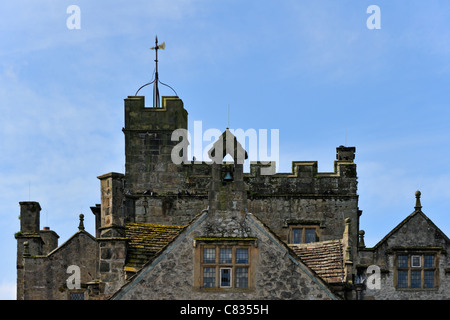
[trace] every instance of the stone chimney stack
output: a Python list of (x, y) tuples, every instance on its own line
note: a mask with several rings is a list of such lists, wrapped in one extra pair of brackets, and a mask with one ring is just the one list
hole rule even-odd
[(39, 202), (30, 201), (25, 202), (20, 202), (20, 226), (21, 224), (20, 232), (24, 234), (39, 234), (40, 222), (40, 214), (41, 208)]
[(124, 207), (124, 195), (123, 190), (124, 180), (124, 175), (120, 173), (111, 172), (98, 177), (101, 185), (101, 198), (100, 221), (100, 237), (120, 237), (124, 236), (124, 232), (126, 211)]
[(336, 160), (341, 161), (348, 161), (353, 162), (353, 161), (355, 158), (355, 154), (356, 148), (354, 147), (347, 147), (340, 145), (342, 146), (337, 147), (336, 150)]
[(58, 241), (59, 237), (57, 233), (49, 228), (50, 227), (44, 227), (43, 230), (40, 230), (40, 235), (43, 241), (42, 252), (45, 255), (49, 253), (58, 247)]
[(28, 246), (29, 253), (31, 256), (38, 255), (42, 255), (42, 246), (43, 242), (40, 233), (40, 215), (41, 207), (39, 203), (31, 201), (25, 202), (20, 202), (20, 232), (16, 233), (16, 238), (18, 241), (17, 259), (18, 265), (21, 264), (24, 247), (24, 243), (27, 242)]
[(24, 202), (19, 202), (20, 206), (20, 231), (15, 234), (15, 237), (17, 241), (17, 257), (16, 261), (17, 277), (17, 299), (21, 301), (24, 297), (24, 285), (23, 281), (24, 277), (23, 272), (24, 260), (24, 256), (34, 256), (42, 254), (43, 241), (40, 234), (40, 214), (41, 208), (39, 202), (28, 201)]
[[(125, 236), (126, 210), (124, 206), (124, 175), (120, 173), (111, 172), (98, 177), (100, 181), (101, 189), (100, 226), (98, 230), (99, 236), (97, 240), (99, 244), (99, 264), (100, 280), (104, 288), (103, 293), (107, 295), (112, 294), (124, 284), (125, 278), (123, 268), (125, 263), (127, 242)], [(84, 228), (80, 219), (80, 231)]]

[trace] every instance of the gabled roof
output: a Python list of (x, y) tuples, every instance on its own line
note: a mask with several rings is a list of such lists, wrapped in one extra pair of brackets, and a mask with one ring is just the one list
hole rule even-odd
[(57, 247), (48, 253), (47, 256), (53, 255), (61, 250), (66, 247), (70, 245), (74, 240), (75, 239), (80, 236), (83, 235), (87, 236), (87, 238), (92, 240), (92, 242), (96, 242), (96, 239), (88, 232), (84, 230), (79, 230), (68, 239), (62, 244)]
[(450, 242), (449, 238), (422, 212), (422, 207), (420, 197), (421, 199), (421, 193), (418, 189), (415, 193), (416, 200), (414, 213), (413, 212), (401, 222), (390, 232), (371, 249), (375, 250), (383, 244), (392, 236), (405, 225), (410, 222), (410, 220), (419, 215), (420, 216), (447, 242)]
[[(139, 260), (140, 267), (132, 277), (117, 291), (109, 299), (121, 299), (131, 288), (137, 284), (167, 255), (171, 252), (194, 230), (208, 217), (208, 210), (204, 210), (185, 226), (180, 226), (156, 225), (141, 223), (128, 223), (126, 229), (130, 241), (128, 250), (130, 257), (134, 255), (137, 256), (141, 255), (142, 260)], [(334, 299), (340, 299), (333, 292), (326, 281), (310, 267), (285, 243), (278, 238), (265, 224), (252, 214), (247, 214), (250, 223), (283, 251), (295, 265), (301, 269), (310, 279), (320, 287), (329, 298)], [(153, 245), (154, 240), (150, 240), (153, 235), (159, 244)], [(170, 234), (159, 238), (164, 231)], [(139, 233), (147, 233), (148, 237)], [(149, 259), (145, 260), (148, 255)]]
[(421, 207), (416, 207), (416, 210), (413, 212), (401, 222), (393, 229), (382, 239), (371, 249), (376, 249), (382, 245), (385, 242), (394, 234), (405, 225), (414, 217), (418, 215), (422, 217), (425, 221), (426, 220), (429, 225), (439, 233), (446, 242), (450, 242), (450, 240), (425, 214), (421, 211)]
[(126, 223), (125, 228), (125, 233), (128, 240), (128, 247), (125, 268), (126, 271), (131, 271), (135, 272), (142, 268), (144, 264), (151, 260), (177, 236), (184, 227), (185, 226), (165, 225), (142, 223)]
[(288, 245), (300, 258), (306, 265), (314, 271), (325, 281), (330, 284), (333, 283), (342, 283), (344, 280), (343, 252), (341, 240), (328, 240), (330, 241), (325, 241), (310, 243), (294, 244)]

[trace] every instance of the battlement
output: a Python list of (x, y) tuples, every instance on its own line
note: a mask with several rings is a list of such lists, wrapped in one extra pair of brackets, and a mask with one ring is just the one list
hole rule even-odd
[[(250, 162), (250, 173), (244, 174), (244, 179), (249, 185), (249, 192), (259, 196), (272, 195), (299, 195), (332, 196), (339, 195), (356, 196), (357, 188), (357, 178), (356, 165), (353, 161), (355, 157), (355, 147), (337, 147), (336, 157), (337, 159), (334, 163), (334, 172), (318, 172), (318, 161), (292, 161), (292, 171), (289, 173), (283, 173), (267, 174), (270, 167), (275, 168), (275, 163), (271, 162)], [(263, 173), (261, 169), (265, 169)]]
[(175, 130), (181, 128), (187, 129), (187, 120), (188, 114), (184, 107), (183, 102), (178, 96), (162, 96), (162, 108), (145, 107), (145, 96), (129, 96), (125, 99), (125, 124), (124, 131), (130, 130), (155, 131)]
[[(271, 168), (275, 168), (275, 162), (250, 162), (250, 172), (242, 174), (244, 181), (249, 187), (248, 191), (249, 195), (270, 196), (282, 195), (303, 196), (307, 195), (324, 196), (356, 196), (357, 186), (357, 177), (356, 164), (350, 159), (354, 159), (354, 154), (349, 153), (345, 160), (336, 160), (334, 163), (334, 172), (318, 172), (318, 161), (292, 161), (292, 172), (275, 173), (270, 174)], [(186, 182), (183, 186), (193, 194), (207, 194), (207, 186), (212, 173), (211, 165), (204, 162), (196, 164), (184, 164), (182, 170), (186, 177)], [(341, 154), (342, 147), (337, 147), (337, 158), (342, 159)], [(225, 162), (222, 166), (225, 168), (234, 164)], [(354, 152), (355, 148), (351, 147), (349, 151)]]
[[(292, 171), (289, 173), (278, 173), (270, 174), (270, 168), (275, 168), (277, 164), (273, 161), (267, 162), (261, 162), (257, 161), (250, 162), (250, 173), (245, 175), (249, 177), (266, 176), (264, 175), (282, 178), (330, 178), (335, 177), (356, 178), (356, 165), (353, 161), (355, 157), (355, 147), (345, 147), (341, 146), (337, 148), (336, 158), (338, 159), (334, 163), (334, 172), (318, 172), (318, 161), (292, 161)], [(263, 173), (262, 169), (267, 169)]]

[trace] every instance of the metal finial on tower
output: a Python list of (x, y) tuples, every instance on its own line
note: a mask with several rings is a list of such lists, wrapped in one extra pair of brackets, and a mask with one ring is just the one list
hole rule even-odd
[(155, 47), (152, 47), (151, 50), (155, 50), (155, 78), (153, 85), (153, 107), (157, 107), (156, 108), (160, 107), (159, 91), (158, 86), (159, 79), (158, 74), (158, 50), (161, 49), (165, 49), (165, 42), (164, 42), (160, 45), (158, 45), (158, 39), (156, 35), (155, 40)]
[(155, 46), (149, 49), (154, 50), (155, 50), (155, 71), (154, 76), (155, 74), (155, 79), (152, 81), (140, 87), (137, 91), (135, 95), (136, 96), (139, 91), (144, 87), (148, 85), (153, 84), (153, 107), (155, 108), (159, 108), (160, 106), (160, 101), (158, 83), (160, 83), (168, 87), (174, 92), (176, 96), (178, 96), (174, 89), (168, 85), (164, 83), (163, 83), (159, 80), (158, 67), (158, 50), (160, 49), (164, 50), (165, 48), (165, 42), (162, 43), (158, 45), (158, 39), (156, 35), (155, 40)]

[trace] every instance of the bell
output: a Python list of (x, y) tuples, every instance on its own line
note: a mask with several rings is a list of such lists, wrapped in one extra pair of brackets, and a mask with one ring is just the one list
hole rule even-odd
[(233, 179), (230, 173), (231, 172), (227, 172), (223, 180), (226, 182), (231, 181), (233, 181)]

